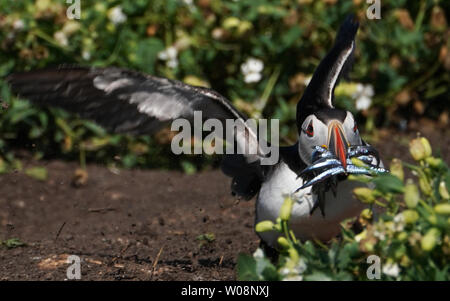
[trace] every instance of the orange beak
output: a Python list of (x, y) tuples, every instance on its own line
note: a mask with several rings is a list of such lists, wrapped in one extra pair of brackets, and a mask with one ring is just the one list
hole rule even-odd
[(341, 162), (341, 163), (345, 170), (346, 170), (347, 164), (346, 160), (347, 152), (347, 144), (344, 136), (340, 126), (336, 123), (334, 123), (329, 126), (329, 148), (336, 156)]

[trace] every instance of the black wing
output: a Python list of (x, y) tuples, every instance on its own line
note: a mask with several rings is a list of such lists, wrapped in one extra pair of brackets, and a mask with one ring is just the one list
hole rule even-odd
[(70, 111), (78, 113), (85, 118), (92, 119), (109, 130), (120, 133), (145, 134), (153, 133), (166, 123), (177, 118), (192, 119), (194, 111), (201, 111), (206, 118), (229, 119), (245, 119), (232, 105), (229, 101), (215, 91), (204, 88), (191, 86), (178, 81), (155, 77), (128, 70), (116, 68), (63, 67), (13, 74), (7, 77), (13, 91), (23, 97), (40, 104), (58, 106)]
[(38, 104), (57, 106), (78, 114), (84, 118), (91, 119), (111, 131), (120, 133), (143, 134), (151, 134), (173, 120), (179, 118), (184, 118), (192, 121), (195, 111), (201, 111), (204, 119), (213, 118), (221, 120), (225, 128), (226, 119), (236, 120), (243, 124), (242, 130), (235, 133), (237, 144), (247, 143), (251, 147), (256, 145), (257, 153), (238, 155), (227, 155), (224, 161), (224, 166), (235, 166), (234, 170), (226, 167), (226, 174), (234, 178), (232, 186), (234, 193), (250, 199), (254, 194), (255, 182), (247, 185), (244, 178), (236, 179), (243, 171), (254, 179), (260, 179), (260, 161), (263, 152), (259, 147), (257, 135), (253, 129), (245, 124), (246, 118), (232, 106), (230, 102), (218, 93), (210, 89), (191, 86), (178, 81), (155, 77), (128, 70), (117, 68), (92, 68), (63, 66), (63, 67), (11, 74), (7, 79), (13, 92)]
[(302, 123), (306, 117), (322, 108), (333, 108), (334, 90), (339, 80), (351, 67), (355, 46), (355, 38), (359, 25), (352, 14), (345, 19), (339, 30), (333, 47), (321, 62), (314, 72), (313, 76), (297, 106), (297, 122), (300, 129)]

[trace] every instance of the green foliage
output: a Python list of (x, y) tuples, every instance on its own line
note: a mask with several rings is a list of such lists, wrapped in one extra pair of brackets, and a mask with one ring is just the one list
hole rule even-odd
[[(407, 9), (405, 1), (383, 1), (381, 21), (365, 19), (366, 1), (221, 1), (217, 0), (197, 1), (166, 0), (112, 1), (83, 1), (81, 20), (68, 20), (66, 16), (67, 3), (61, 0), (14, 1), (2, 0), (0, 6), (0, 78), (14, 71), (29, 70), (64, 63), (99, 66), (119, 66), (212, 87), (232, 100), (235, 105), (251, 117), (271, 117), (280, 119), (281, 134), (286, 143), (295, 141), (295, 106), (305, 87), (305, 82), (330, 47), (339, 24), (348, 13), (355, 12), (361, 19), (355, 68), (351, 74), (352, 82), (337, 89), (336, 105), (351, 110), (362, 121), (367, 120), (367, 128), (372, 130), (375, 120), (384, 120), (385, 125), (390, 124), (394, 113), (412, 117), (423, 114), (435, 118), (447, 109), (450, 77), (449, 45), (446, 41), (448, 29), (445, 12), (450, 10), (449, 2), (425, 0), (408, 3)], [(32, 149), (36, 156), (55, 156), (73, 159), (80, 157), (111, 165), (138, 166), (180, 167), (180, 162), (166, 154), (169, 146), (157, 146), (154, 139), (107, 134), (91, 122), (81, 120), (60, 110), (35, 107), (24, 101), (12, 98), (5, 84), (0, 79), (0, 157), (10, 165), (15, 160), (10, 150), (18, 147)], [(261, 80), (256, 82), (247, 82), (241, 68), (247, 59), (255, 57), (264, 63)], [(360, 97), (355, 94), (362, 87), (373, 87), (372, 108), (358, 111), (355, 105)], [(191, 171), (209, 161), (203, 158), (189, 158), (183, 166)], [(160, 54), (171, 47), (176, 50), (175, 59), (162, 59)], [(135, 146), (144, 144), (149, 148), (142, 153), (135, 153)], [(409, 113), (412, 108), (417, 109), (415, 114)], [(389, 106), (390, 110), (379, 109)]]
[(208, 244), (213, 243), (216, 239), (215, 234), (213, 233), (206, 233), (204, 234), (198, 235), (196, 239), (197, 240), (200, 242), (199, 245), (199, 247), (201, 247)]
[(31, 177), (41, 181), (45, 181), (46, 180), (48, 176), (47, 169), (43, 167), (33, 167), (26, 170), (25, 169), (25, 174)]
[[(359, 220), (363, 227), (362, 231), (355, 234), (344, 221), (340, 240), (334, 240), (327, 244), (316, 241), (299, 242), (289, 229), (288, 220), (279, 218), (275, 223), (264, 221), (256, 226), (257, 231), (279, 231), (278, 245), (280, 252), (280, 260), (273, 265), (259, 248), (253, 256), (241, 255), (238, 261), (238, 279), (246, 280), (368, 280), (366, 272), (369, 266), (367, 259), (370, 255), (378, 255), (381, 261), (382, 280), (450, 280), (450, 197), (448, 192), (450, 188), (450, 168), (439, 158), (431, 157), (431, 147), (427, 155), (418, 159), (418, 166), (395, 161), (397, 171), (405, 165), (416, 175), (418, 186), (411, 178), (405, 182), (394, 174), (378, 176), (371, 180), (375, 188), (362, 191), (356, 189), (355, 196), (364, 201), (371, 198), (366, 194), (371, 194), (376, 201), (361, 213)], [(416, 138), (410, 144), (411, 155), (415, 154), (429, 144), (425, 138)], [(375, 218), (375, 204), (384, 208), (380, 216)], [(282, 207), (290, 208), (292, 200), (287, 199)]]
[(17, 238), (12, 238), (4, 241), (0, 241), (0, 246), (2, 246), (2, 245), (9, 249), (10, 249), (27, 245), (21, 241)]

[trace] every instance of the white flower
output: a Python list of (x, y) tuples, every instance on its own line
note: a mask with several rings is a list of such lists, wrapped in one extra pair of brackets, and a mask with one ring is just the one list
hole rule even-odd
[(383, 264), (382, 272), (388, 276), (394, 277), (398, 277), (400, 270), (399, 266), (395, 263), (388, 263), (384, 265)]
[(398, 232), (403, 231), (405, 224), (404, 217), (402, 213), (400, 213), (396, 215), (393, 220), (395, 224), (395, 225), (393, 230)]
[(82, 52), (82, 56), (84, 60), (90, 60), (91, 56), (91, 53), (89, 51), (85, 50)]
[(126, 22), (127, 18), (127, 17), (123, 12), (121, 7), (119, 6), (115, 6), (109, 11), (108, 16), (111, 22), (117, 25), (118, 24), (120, 24)]
[(79, 30), (81, 26), (79, 22), (75, 21), (69, 21), (65, 23), (62, 29), (63, 32), (68, 36), (70, 36)]
[(172, 69), (176, 68), (178, 65), (178, 58), (177, 60), (178, 50), (173, 46), (171, 46), (166, 49), (165, 50), (158, 53), (158, 57), (161, 61), (162, 60), (166, 61), (166, 66)]
[(307, 268), (306, 262), (302, 259), (300, 259), (296, 266), (294, 268), (294, 272), (298, 274), (303, 274), (303, 272), (305, 272)]
[(167, 67), (172, 68), (170, 69), (175, 69), (178, 65), (178, 60), (176, 59), (170, 59), (172, 60), (168, 60), (166, 63)]
[(283, 281), (301, 281), (303, 280), (303, 276), (301, 275), (291, 275), (289, 276), (285, 277), (284, 276)]
[(382, 231), (375, 230), (373, 233), (373, 235), (377, 238), (381, 240), (385, 240), (386, 236), (384, 232)]
[(183, 0), (183, 1), (186, 5), (191, 6), (193, 5), (193, 0)]
[(264, 67), (264, 65), (262, 61), (258, 59), (252, 58), (248, 58), (245, 63), (241, 65), (241, 71), (245, 74), (253, 72), (258, 73), (262, 71)]
[(158, 53), (158, 58), (162, 60), (168, 60), (176, 58), (178, 53), (177, 49), (173, 46), (171, 46), (166, 49), (165, 50)]
[(246, 74), (244, 80), (247, 83), (251, 83), (258, 82), (260, 81), (262, 76), (261, 75), (260, 73), (248, 73), (250, 74)]
[(372, 102), (372, 98), (374, 95), (374, 90), (372, 85), (365, 85), (358, 83), (356, 86), (356, 90), (352, 95), (353, 99), (357, 100), (356, 101), (356, 109), (359, 110), (365, 110), (369, 108)]
[(260, 60), (255, 58), (248, 58), (245, 63), (244, 62), (241, 66), (241, 70), (244, 76), (244, 81), (247, 83), (252, 83), (260, 81), (262, 77), (261, 73), (264, 67), (264, 63)]
[(17, 31), (20, 31), (24, 29), (25, 28), (25, 24), (23, 20), (22, 19), (18, 19), (13, 22), (13, 29)]
[(262, 249), (260, 248), (259, 248), (253, 253), (253, 257), (256, 259), (262, 259), (264, 257), (264, 253)]
[(367, 237), (367, 230), (365, 230), (355, 236), (355, 240), (356, 242), (360, 242), (361, 241)]
[(65, 47), (67, 47), (69, 43), (68, 44), (68, 39), (65, 33), (61, 31), (58, 31), (54, 33), (54, 38), (59, 45)]

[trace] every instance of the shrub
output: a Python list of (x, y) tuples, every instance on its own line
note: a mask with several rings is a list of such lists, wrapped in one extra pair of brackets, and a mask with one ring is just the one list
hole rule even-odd
[[(253, 256), (241, 255), (238, 261), (238, 278), (242, 280), (368, 280), (368, 267), (374, 263), (372, 255), (376, 255), (380, 259), (381, 279), (386, 280), (450, 280), (450, 194), (450, 169), (441, 159), (431, 156), (431, 148), (426, 138), (418, 138), (411, 141), (410, 146), (411, 155), (416, 159), (417, 165), (403, 163), (397, 160), (392, 163), (390, 174), (377, 176), (370, 180), (376, 187), (371, 190), (356, 190), (355, 195), (362, 200), (371, 200), (368, 208), (362, 211), (358, 221), (364, 226), (361, 232), (355, 233), (343, 222), (341, 237), (326, 244), (316, 241), (299, 242), (289, 229), (289, 220), (280, 217), (275, 223), (264, 221), (255, 226), (260, 231), (277, 230), (281, 235), (278, 240), (280, 251), (279, 261), (274, 265), (259, 248)], [(409, 179), (404, 180), (403, 166), (411, 170), (417, 181)], [(374, 218), (373, 208), (377, 205), (385, 209), (378, 218)], [(283, 207), (288, 210), (292, 201), (288, 199)], [(352, 179), (367, 182), (367, 178), (352, 177)], [(285, 216), (290, 215), (284, 211)]]

